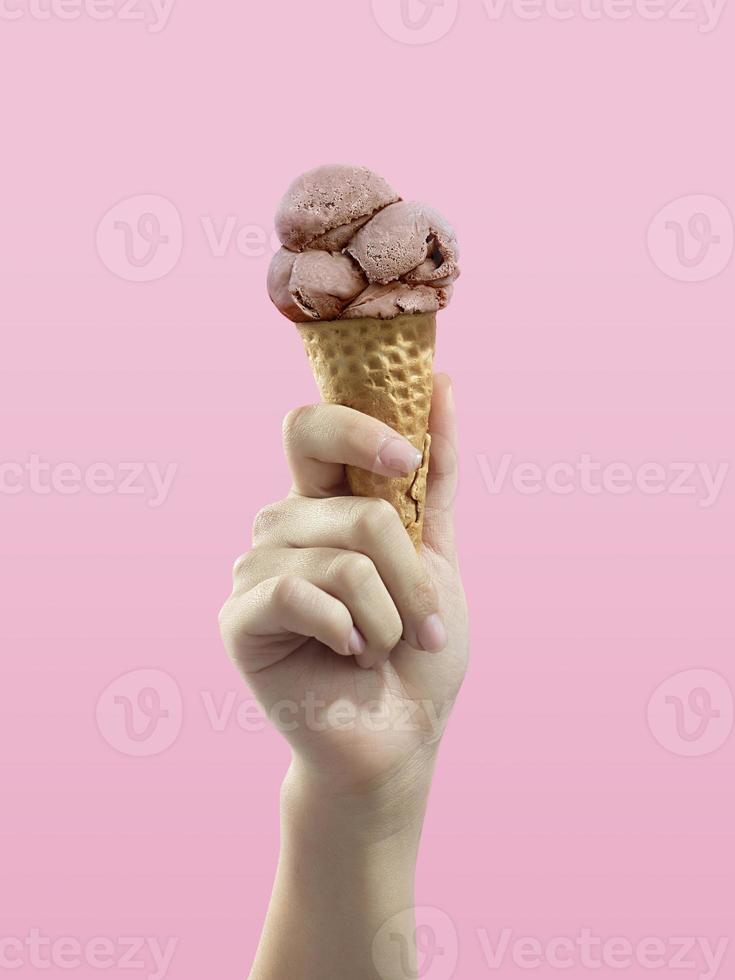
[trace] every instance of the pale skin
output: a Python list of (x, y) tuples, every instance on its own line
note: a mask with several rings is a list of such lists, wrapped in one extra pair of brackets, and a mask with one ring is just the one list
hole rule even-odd
[(265, 711), (289, 741), (293, 759), (281, 790), (281, 854), (270, 905), (249, 980), (403, 980), (416, 975), (413, 919), (413, 883), (419, 842), (438, 746), (466, 670), (468, 650), (467, 614), (454, 541), (453, 509), (457, 477), (455, 411), (449, 378), (436, 376), (430, 426), (433, 441), (422, 550), (418, 555), (391, 505), (348, 495), (344, 465), (355, 465), (387, 476), (411, 473), (419, 461), (411, 444), (380, 422), (341, 406), (320, 405), (292, 411), (284, 422), (284, 445), (294, 484), (287, 498), (262, 510), (255, 520), (252, 548), (236, 562), (233, 589), (219, 616), (226, 648)]

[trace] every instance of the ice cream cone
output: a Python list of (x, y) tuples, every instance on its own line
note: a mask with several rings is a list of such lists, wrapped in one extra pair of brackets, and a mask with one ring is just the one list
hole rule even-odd
[(459, 273), (459, 249), (454, 229), (438, 211), (421, 201), (405, 201), (382, 177), (361, 166), (331, 163), (306, 172), (292, 181), (278, 207), (275, 227), (283, 247), (275, 253), (268, 272), (268, 294), (275, 305), (300, 330), (323, 400), (353, 408), (380, 420), (403, 435), (419, 451), (421, 463), (417, 471), (405, 477), (391, 478), (348, 466), (347, 477), (354, 495), (384, 499), (393, 505), (415, 546), (420, 548), (425, 515), (430, 443), (428, 424), (431, 403), (437, 312), (448, 305)]
[(355, 318), (297, 324), (322, 396), (326, 402), (344, 405), (380, 420), (402, 434), (422, 453), (422, 463), (418, 470), (406, 477), (393, 479), (353, 467), (346, 468), (351, 491), (358, 496), (386, 499), (395, 507), (416, 548), (420, 548), (424, 518), (430, 447), (428, 424), (432, 393), (436, 326), (436, 313), (418, 313), (398, 316), (391, 319)]

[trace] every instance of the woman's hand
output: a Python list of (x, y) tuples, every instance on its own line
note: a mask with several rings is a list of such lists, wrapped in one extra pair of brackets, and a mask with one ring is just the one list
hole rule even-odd
[(281, 858), (263, 934), (250, 980), (376, 980), (406, 980), (417, 975), (412, 915), (415, 862), (437, 746), (464, 675), (467, 658), (467, 615), (454, 546), (453, 505), (457, 479), (455, 420), (449, 379), (437, 376), (430, 423), (432, 442), (423, 549), (418, 556), (396, 512), (385, 502), (349, 496), (344, 465), (355, 465), (385, 475), (406, 475), (421, 462), (411, 444), (376, 420), (339, 406), (321, 405), (291, 412), (284, 427), (286, 453), (294, 480), (289, 498), (263, 509), (255, 521), (252, 549), (235, 563), (234, 588), (219, 617), (226, 647), (269, 716), (291, 743), (294, 758), (282, 791)]
[(418, 556), (394, 509), (386, 502), (348, 496), (344, 467), (348, 463), (385, 475), (406, 475), (421, 461), (413, 446), (382, 423), (342, 406), (320, 405), (291, 411), (284, 423), (285, 452), (294, 478), (289, 497), (262, 510), (254, 521), (253, 546), (235, 565), (233, 590), (220, 615), (224, 643), (268, 715), (290, 741), (298, 764), (329, 793), (365, 792), (409, 773), (412, 780), (423, 770), (430, 772), (434, 752), (465, 672), (467, 653), (467, 616), (454, 545), (452, 510), (456, 484), (456, 443), (454, 410), (449, 378), (437, 376), (431, 415), (432, 447), (422, 554)]

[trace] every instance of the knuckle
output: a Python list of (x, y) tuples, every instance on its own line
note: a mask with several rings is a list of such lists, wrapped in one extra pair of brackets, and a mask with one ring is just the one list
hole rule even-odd
[(355, 505), (355, 516), (354, 525), (358, 535), (372, 539), (378, 538), (394, 533), (399, 528), (403, 529), (399, 517), (393, 506), (387, 501), (379, 498), (371, 500), (361, 499), (360, 503)]
[(337, 556), (331, 563), (329, 570), (329, 577), (334, 581), (346, 587), (351, 591), (359, 591), (365, 588), (376, 573), (375, 567), (370, 558), (365, 555), (354, 553), (348, 553)]
[(231, 659), (235, 660), (243, 645), (242, 630), (242, 624), (239, 620), (232, 602), (228, 598), (219, 610), (218, 619), (219, 632), (225, 648)]
[(423, 574), (410, 588), (408, 592), (407, 598), (413, 608), (422, 612), (428, 613), (436, 608), (436, 591), (431, 581), (427, 575)]
[(314, 406), (303, 406), (290, 410), (284, 418), (282, 425), (283, 446), (288, 450), (298, 438), (303, 426), (307, 421), (313, 410)]
[[(345, 442), (361, 450), (367, 455), (372, 448), (379, 442), (379, 436), (376, 436), (376, 432), (380, 434), (384, 430), (382, 424), (370, 417), (361, 413), (354, 412), (341, 417), (340, 426)], [(376, 447), (374, 453), (378, 452)]]
[(233, 582), (238, 585), (248, 578), (255, 562), (255, 551), (251, 550), (239, 556), (234, 563), (232, 574)]
[(228, 598), (224, 603), (219, 610), (218, 615), (218, 624), (220, 633), (224, 638), (229, 620), (230, 603)]
[(270, 503), (262, 508), (256, 515), (253, 521), (252, 530), (252, 539), (254, 544), (269, 538), (273, 536), (282, 519), (282, 503)]
[(232, 580), (236, 583), (245, 576), (252, 560), (250, 556), (252, 552), (246, 551), (244, 555), (240, 555), (235, 559), (235, 563), (232, 567)]
[(296, 576), (286, 575), (278, 577), (274, 582), (271, 594), (271, 601), (274, 607), (281, 609), (288, 608), (294, 605), (297, 601), (301, 592), (301, 582)]

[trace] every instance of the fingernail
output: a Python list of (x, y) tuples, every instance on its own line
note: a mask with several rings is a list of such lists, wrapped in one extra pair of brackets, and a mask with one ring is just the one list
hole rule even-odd
[(441, 617), (437, 614), (432, 614), (424, 620), (418, 631), (417, 636), (419, 642), (423, 650), (427, 652), (436, 653), (440, 652), (446, 647), (448, 640), (447, 632)]
[(406, 475), (414, 471), (420, 466), (422, 459), (422, 454), (407, 440), (395, 437), (387, 437), (381, 445), (378, 455), (378, 460), (383, 467), (397, 474)]
[(366, 644), (364, 639), (356, 628), (353, 627), (348, 644), (349, 653), (354, 656), (358, 656), (364, 653), (366, 649)]

